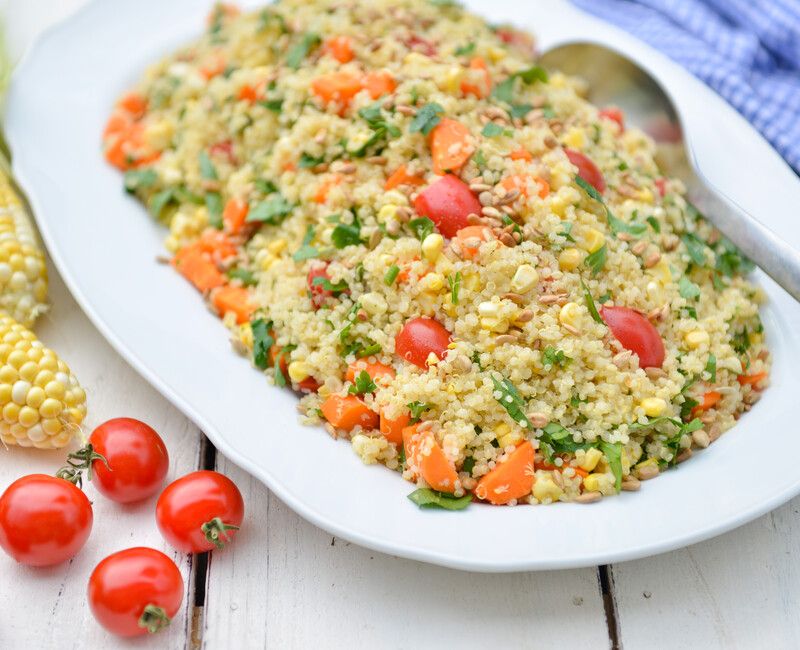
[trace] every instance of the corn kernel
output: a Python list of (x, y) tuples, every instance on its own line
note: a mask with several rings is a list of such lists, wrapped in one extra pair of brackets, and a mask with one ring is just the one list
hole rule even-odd
[(660, 417), (664, 412), (667, 405), (666, 401), (660, 398), (654, 397), (646, 398), (641, 401), (640, 405), (644, 412), (649, 417)]
[(710, 338), (708, 333), (703, 330), (694, 330), (687, 333), (684, 338), (687, 345), (690, 349), (696, 349), (709, 343)]
[(444, 92), (452, 94), (458, 91), (464, 75), (463, 69), (459, 67), (454, 66), (449, 68), (444, 74), (440, 83), (440, 87)]
[(273, 254), (278, 255), (284, 250), (285, 250), (288, 244), (287, 240), (283, 238), (278, 238), (271, 241), (267, 244), (267, 250)]
[(559, 500), (563, 494), (563, 490), (554, 482), (550, 474), (537, 474), (533, 487), (533, 496), (540, 501), (550, 500), (554, 502)]
[(611, 475), (604, 473), (592, 473), (583, 479), (583, 486), (586, 491), (596, 492), (600, 492), (605, 495), (616, 494), (615, 480)]
[(582, 234), (580, 243), (581, 247), (589, 253), (593, 253), (601, 248), (605, 243), (605, 237), (602, 232), (593, 228), (588, 228)]
[(578, 327), (581, 319), (581, 308), (577, 303), (569, 302), (561, 307), (559, 314), (559, 320), (562, 324), (574, 327)]
[(571, 203), (570, 199), (561, 192), (557, 192), (559, 193), (551, 194), (550, 209), (553, 213), (560, 217), (564, 216), (567, 208)]
[(398, 206), (393, 204), (388, 204), (381, 207), (378, 213), (378, 217), (379, 221), (384, 222), (394, 218), (396, 215), (398, 210)]
[(464, 273), (463, 278), (463, 286), (467, 289), (474, 292), (480, 290), (481, 286), (481, 281), (479, 275), (475, 273)]
[(594, 470), (603, 455), (601, 451), (595, 448), (590, 448), (586, 450), (583, 460), (579, 465), (580, 468), (590, 472)]
[(572, 271), (576, 269), (581, 261), (582, 255), (579, 249), (574, 247), (568, 247), (561, 252), (558, 259), (559, 267), (562, 271)]
[(388, 304), (384, 297), (380, 294), (376, 292), (366, 292), (360, 297), (359, 301), (364, 310), (373, 315), (378, 315), (386, 313), (388, 309)]
[(514, 292), (522, 294), (527, 292), (534, 288), (538, 282), (539, 278), (539, 274), (533, 266), (529, 264), (522, 264), (517, 269), (511, 281), (511, 288)]
[(483, 301), (478, 306), (478, 312), (481, 317), (493, 318), (497, 318), (499, 315), (499, 307), (496, 303), (489, 301)]
[(293, 361), (288, 364), (288, 372), (290, 379), (294, 382), (298, 382), (302, 381), (310, 376), (310, 369), (307, 363), (303, 361)]
[(444, 287), (445, 281), (443, 276), (438, 273), (429, 273), (420, 280), (420, 285), (422, 286), (423, 290), (432, 293), (440, 292)]
[(648, 270), (653, 273), (662, 285), (667, 286), (672, 282), (672, 273), (666, 258), (662, 258), (655, 266)]
[(654, 196), (652, 191), (648, 188), (642, 188), (637, 195), (638, 200), (644, 203), (652, 204), (654, 201)]
[(573, 127), (564, 135), (563, 140), (564, 144), (571, 148), (580, 150), (585, 146), (586, 142), (584, 131), (577, 127)]
[(431, 233), (425, 237), (421, 245), (422, 252), (426, 259), (431, 263), (436, 262), (442, 251), (444, 246), (444, 238), (439, 233)]

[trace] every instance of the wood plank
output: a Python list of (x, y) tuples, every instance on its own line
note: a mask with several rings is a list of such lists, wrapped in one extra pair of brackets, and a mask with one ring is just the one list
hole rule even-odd
[(800, 558), (796, 552), (800, 531), (800, 497), (782, 507), (741, 528), (722, 536), (684, 549), (647, 559), (615, 565), (613, 571), (622, 645), (627, 648), (661, 647), (678, 648), (800, 648)]
[[(79, 649), (114, 646), (118, 642), (95, 622), (88, 608), (85, 593), (89, 575), (97, 563), (112, 552), (133, 546), (151, 546), (174, 558), (186, 580), (187, 591), (183, 607), (172, 626), (159, 637), (160, 647), (181, 648), (188, 637), (193, 601), (189, 596), (191, 559), (168, 548), (158, 532), (154, 520), (155, 497), (138, 504), (119, 506), (102, 497), (90, 485), (84, 489), (94, 504), (94, 527), (86, 546), (73, 561), (52, 568), (34, 569), (20, 566), (0, 551), (0, 611), (6, 612), (0, 631), (0, 648), (58, 647)], [(51, 267), (52, 312), (41, 319), (35, 330), (46, 345), (56, 350), (73, 370), (88, 393), (89, 414), (84, 426), (87, 434), (99, 423), (111, 417), (126, 415), (144, 420), (163, 435), (170, 453), (169, 480), (197, 468), (200, 448), (200, 435), (197, 429), (131, 369), (90, 324)], [(0, 447), (0, 490), (22, 475), (34, 472), (53, 474), (65, 459), (65, 452), (48, 452)]]
[[(608, 636), (596, 569), (538, 573), (484, 575), (446, 569), (373, 552), (333, 537), (298, 517), (262, 485), (219, 454), (217, 468), (238, 483), (246, 502), (246, 520), (240, 535), (226, 550), (214, 553), (209, 566), (204, 643), (205, 648), (306, 647), (345, 648), (363, 647), (432, 648), (450, 647), (463, 640), (471, 647), (486, 645), (501, 647), (553, 647), (566, 642), (575, 647), (608, 647)], [(502, 542), (498, 539), (498, 552), (502, 552)]]

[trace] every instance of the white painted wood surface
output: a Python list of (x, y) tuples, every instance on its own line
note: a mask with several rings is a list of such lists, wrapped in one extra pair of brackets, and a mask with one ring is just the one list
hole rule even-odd
[[(154, 499), (123, 509), (98, 496), (94, 499), (95, 527), (87, 546), (72, 563), (49, 569), (27, 570), (0, 553), (0, 648), (113, 648), (134, 646), (152, 648), (441, 648), (455, 645), (542, 648), (564, 645), (577, 648), (607, 648), (614, 636), (626, 648), (800, 648), (800, 561), (795, 550), (800, 542), (800, 498), (737, 531), (680, 551), (612, 567), (605, 608), (596, 569), (496, 576), (462, 573), (371, 552), (332, 537), (300, 519), (254, 479), (219, 455), (216, 468), (232, 477), (243, 491), (247, 510), (245, 524), (234, 545), (212, 556), (204, 582), (195, 586), (192, 559), (168, 550), (153, 522)], [(37, 334), (70, 364), (87, 390), (89, 401), (88, 429), (109, 417), (127, 415), (144, 419), (163, 434), (171, 454), (170, 476), (175, 477), (199, 466), (202, 434), (128, 367), (86, 320), (51, 267), (53, 312), (36, 326)], [(127, 642), (108, 636), (92, 619), (85, 602), (86, 581), (96, 563), (111, 552), (134, 545), (149, 545), (173, 555), (181, 568), (187, 589), (183, 607), (170, 630), (154, 638)], [(42, 28), (82, 4), (84, 0), (0, 0), (13, 54), (18, 54)], [(36, 471), (53, 473), (63, 460), (63, 454), (0, 448), (0, 491), (18, 476)], [(195, 609), (195, 597), (205, 604)]]

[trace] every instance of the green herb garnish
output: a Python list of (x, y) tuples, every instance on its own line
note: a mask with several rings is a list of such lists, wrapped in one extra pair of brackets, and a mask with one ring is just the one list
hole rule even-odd
[(409, 499), (418, 506), (423, 509), (442, 509), (454, 511), (462, 510), (468, 506), (472, 500), (472, 494), (466, 494), (462, 497), (457, 498), (447, 494), (438, 492), (428, 488), (421, 488), (408, 495)]
[(369, 374), (366, 370), (362, 370), (355, 378), (354, 383), (348, 388), (348, 394), (357, 395), (371, 393), (377, 390), (377, 386), (374, 382)]
[(334, 229), (331, 235), (332, 242), (338, 250), (350, 245), (359, 245), (363, 242), (360, 236), (360, 227), (357, 223), (351, 224), (347, 224), (339, 223)]
[(208, 180), (218, 180), (218, 176), (216, 170), (208, 155), (205, 151), (201, 151), (199, 155), (199, 163), (201, 178)]
[(459, 293), (461, 285), (461, 280), (462, 276), (460, 270), (453, 276), (448, 276), (448, 282), (450, 287), (451, 293), (451, 300), (452, 304), (457, 305), (459, 300)]
[(263, 370), (268, 367), (270, 349), (275, 344), (275, 340), (270, 332), (272, 328), (272, 322), (260, 318), (251, 322), (251, 328), (253, 336), (253, 361), (255, 366)]
[(428, 135), (433, 128), (441, 121), (441, 116), (444, 112), (444, 108), (437, 103), (429, 103), (420, 108), (411, 122), (409, 129), (410, 133), (420, 132), (424, 135)]
[(420, 217), (409, 221), (408, 225), (420, 241), (423, 241), (426, 237), (434, 232), (435, 226), (434, 222), (427, 217)]
[(605, 244), (586, 257), (584, 262), (591, 270), (593, 276), (598, 274), (603, 268), (607, 259), (607, 247)]
[(546, 346), (542, 354), (542, 362), (545, 367), (552, 367), (556, 366), (563, 367), (568, 364), (571, 360), (563, 351), (552, 346)]
[(151, 187), (158, 181), (158, 176), (155, 170), (151, 168), (135, 169), (126, 171), (124, 175), (124, 187), (127, 192), (132, 193), (138, 190)]
[(281, 194), (275, 194), (267, 199), (257, 204), (255, 208), (249, 211), (246, 220), (248, 222), (260, 222), (275, 225), (282, 223), (286, 216), (291, 213), (293, 207)]
[(286, 61), (286, 65), (293, 70), (297, 70), (300, 66), (302, 62), (313, 49), (321, 43), (321, 37), (315, 33), (307, 32), (301, 37), (300, 41), (291, 47), (287, 55)]
[(400, 272), (400, 268), (396, 265), (392, 265), (387, 271), (384, 277), (384, 282), (387, 286), (391, 286), (395, 281), (397, 277)]
[(600, 323), (604, 323), (597, 309), (593, 298), (588, 288), (582, 279), (580, 281), (583, 290), (587, 308), (590, 314), (595, 322)]
[(407, 404), (411, 415), (411, 423), (415, 423), (419, 421), (423, 413), (431, 408), (429, 404), (422, 402), (418, 401), (414, 401)]
[(517, 425), (530, 431), (534, 428), (524, 412), (526, 404), (515, 386), (509, 380), (504, 378), (500, 382), (493, 376), (491, 377), (494, 387), (494, 392), (502, 395), (498, 398), (495, 394), (495, 399), (501, 404)]

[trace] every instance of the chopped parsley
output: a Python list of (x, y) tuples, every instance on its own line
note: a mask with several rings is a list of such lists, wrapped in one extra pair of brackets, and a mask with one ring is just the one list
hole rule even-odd
[(570, 222), (562, 222), (562, 231), (555, 234), (562, 237), (564, 237), (568, 241), (575, 242), (574, 237), (570, 234), (574, 224)]
[(524, 412), (526, 404), (524, 400), (513, 383), (504, 378), (500, 381), (493, 376), (491, 377), (494, 387), (494, 393), (501, 393), (499, 399), (495, 394), (495, 398), (504, 408), (517, 425), (530, 431), (534, 428)]
[(706, 262), (706, 255), (705, 253), (706, 247), (705, 243), (698, 238), (694, 233), (684, 233), (681, 238), (687, 250), (687, 252), (692, 262), (700, 266), (705, 266)]
[(717, 367), (716, 358), (714, 354), (710, 352), (705, 369), (705, 370), (709, 375), (708, 381), (712, 383), (716, 383), (716, 373)]
[(175, 191), (171, 188), (167, 188), (151, 196), (148, 200), (148, 208), (150, 212), (156, 219), (160, 219), (164, 211), (169, 204), (176, 200)]
[(201, 177), (206, 180), (218, 180), (217, 170), (211, 161), (208, 155), (205, 151), (201, 151), (199, 155), (199, 164)]
[(285, 101), (281, 98), (275, 98), (273, 99), (269, 99), (261, 100), (257, 103), (261, 106), (273, 112), (280, 113), (282, 109), (283, 101)]
[(408, 225), (420, 241), (423, 241), (426, 237), (434, 232), (435, 226), (434, 222), (427, 217), (421, 217), (409, 221)]
[(483, 128), (481, 132), (483, 136), (488, 137), (495, 137), (505, 133), (508, 135), (513, 135), (513, 132), (508, 131), (498, 124), (494, 122), (487, 122)]
[(536, 81), (548, 82), (548, 73), (541, 67), (535, 64), (535, 66), (511, 75), (495, 87), (491, 95), (498, 100), (509, 104), (513, 104), (514, 87), (515, 81), (518, 78), (528, 85)]
[(333, 295), (336, 296), (344, 292), (349, 288), (347, 284), (343, 279), (335, 283), (332, 283), (329, 278), (322, 276), (315, 276), (312, 281), (312, 285), (321, 287), (324, 290), (329, 292)]
[(657, 219), (653, 216), (649, 216), (645, 219), (656, 234), (661, 233), (661, 228), (660, 224)]
[(138, 190), (152, 187), (158, 181), (158, 176), (155, 170), (151, 168), (135, 169), (126, 171), (124, 175), (124, 187), (127, 192), (132, 193)]
[(226, 271), (227, 278), (240, 280), (244, 286), (253, 286), (257, 284), (257, 280), (254, 274), (250, 270), (242, 268), (231, 268)]
[(607, 259), (607, 247), (605, 244), (586, 257), (584, 262), (591, 270), (593, 276), (598, 274), (604, 267)]
[(429, 488), (420, 488), (408, 495), (410, 500), (422, 509), (442, 509), (454, 511), (462, 510), (468, 506), (472, 500), (472, 495), (468, 493), (461, 497), (454, 497), (448, 494), (435, 491)]
[(374, 392), (377, 388), (377, 386), (369, 374), (366, 370), (362, 370), (355, 378), (354, 383), (348, 388), (348, 394), (355, 395), (365, 394)]
[(321, 39), (319, 35), (311, 32), (307, 32), (302, 36), (300, 40), (291, 47), (287, 55), (286, 64), (291, 69), (296, 70), (300, 67), (303, 61), (313, 49), (321, 43)]
[(360, 226), (358, 223), (348, 224), (339, 223), (334, 229), (331, 235), (332, 242), (338, 250), (350, 245), (360, 245), (362, 241), (360, 234)]
[(545, 367), (552, 367), (556, 366), (563, 367), (567, 365), (571, 360), (563, 351), (552, 346), (547, 346), (542, 353), (542, 362)]
[(283, 347), (278, 353), (274, 361), (274, 380), (276, 385), (280, 387), (285, 387), (287, 383), (281, 367), (283, 361), (289, 353), (298, 346), (292, 344)]
[(632, 236), (637, 237), (641, 236), (647, 229), (647, 225), (633, 222), (626, 222), (616, 217), (611, 212), (607, 212), (607, 221), (611, 231), (615, 235), (621, 232), (629, 234)]
[(418, 401), (414, 401), (407, 404), (411, 415), (411, 423), (415, 423), (419, 421), (423, 413), (431, 408), (429, 404), (422, 402)]
[(298, 163), (298, 168), (303, 169), (312, 168), (323, 163), (325, 159), (324, 156), (316, 157), (312, 156), (304, 151), (300, 157)]
[(319, 253), (318, 249), (311, 244), (315, 235), (315, 230), (313, 226), (309, 225), (307, 229), (301, 246), (293, 255), (293, 261), (298, 262), (318, 257)]
[(476, 48), (476, 43), (472, 42), (465, 45), (457, 47), (453, 54), (456, 56), (466, 56), (470, 55), (474, 52)]
[(387, 271), (384, 277), (384, 283), (388, 286), (393, 285), (398, 275), (399, 275), (400, 269), (398, 265), (392, 265)]
[(251, 329), (253, 336), (253, 362), (256, 367), (263, 370), (267, 368), (269, 363), (269, 354), (271, 347), (275, 344), (275, 340), (271, 333), (272, 326), (272, 322), (260, 318), (251, 322)]
[(427, 136), (433, 128), (441, 121), (441, 116), (444, 112), (444, 108), (439, 103), (429, 103), (421, 107), (411, 122), (409, 129), (411, 133), (419, 132)]
[(587, 308), (590, 314), (595, 322), (600, 323), (604, 323), (597, 309), (593, 298), (588, 288), (581, 278), (581, 286), (583, 290)]
[(600, 441), (600, 449), (606, 457), (608, 461), (608, 465), (615, 477), (615, 485), (617, 493), (621, 490), (622, 474), (622, 443), (611, 443), (604, 441)]
[(286, 216), (291, 213), (293, 207), (282, 195), (275, 193), (267, 199), (257, 204), (256, 207), (249, 211), (246, 220), (248, 222), (260, 222), (275, 225), (282, 223)]
[(700, 295), (701, 291), (699, 286), (691, 281), (687, 276), (681, 276), (679, 283), (679, 294), (684, 298), (688, 300), (696, 299)]

